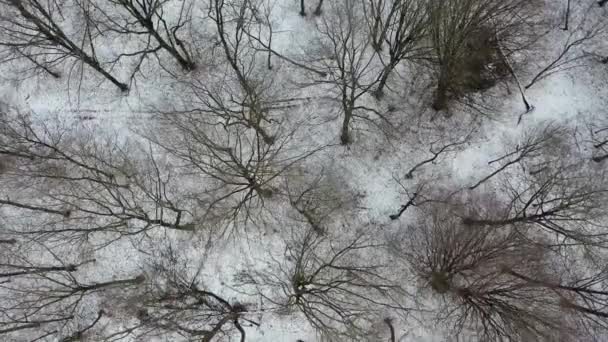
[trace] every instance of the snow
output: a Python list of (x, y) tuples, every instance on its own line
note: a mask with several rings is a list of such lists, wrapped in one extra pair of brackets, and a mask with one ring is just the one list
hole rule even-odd
[[(338, 102), (323, 99), (330, 94), (321, 86), (300, 87), (291, 81), (301, 80), (302, 73), (293, 66), (274, 57), (273, 88), (293, 98), (312, 98), (307, 101), (293, 101), (296, 105), (289, 113), (286, 125), (301, 125), (301, 131), (290, 147), (312, 147), (327, 143), (332, 145), (302, 163), (305, 175), (313, 175), (322, 169), (346, 181), (348, 189), (360, 198), (343, 223), (381, 232), (404, 228), (409, 220), (407, 211), (396, 223), (387, 218), (407, 202), (406, 191), (411, 194), (421, 181), (437, 184), (452, 183), (468, 186), (493, 170), (487, 163), (504, 152), (506, 141), (517, 141), (525, 131), (552, 121), (576, 128), (599, 116), (604, 116), (608, 107), (608, 68), (604, 65), (588, 65), (555, 74), (533, 86), (525, 94), (536, 109), (524, 116), (520, 125), (517, 119), (524, 109), (515, 85), (511, 85), (511, 94), (499, 89), (491, 98), (496, 109), (491, 119), (473, 120), (474, 114), (462, 107), (449, 118), (437, 118), (444, 130), (435, 132), (435, 137), (427, 136), (429, 115), (425, 94), (418, 94), (415, 99), (408, 98), (408, 91), (398, 91), (380, 100), (364, 98), (366, 104), (386, 109), (389, 104), (399, 108), (391, 117), (397, 125), (406, 128), (398, 135), (386, 138), (375, 128), (355, 119), (354, 143), (346, 148), (338, 144), (340, 122)], [(135, 138), (153, 124), (155, 110), (182, 106), (184, 88), (164, 72), (152, 57), (143, 66), (141, 75), (128, 94), (122, 94), (110, 83), (104, 81), (86, 67), (82, 81), (78, 84), (78, 72), (66, 63), (60, 81), (44, 75), (16, 81), (10, 67), (0, 65), (0, 103), (7, 103), (23, 112), (32, 112), (37, 121), (44, 122), (56, 116), (72, 121), (75, 127), (95, 127), (101, 132), (116, 132), (126, 140)], [(263, 230), (250, 225), (243, 236), (214, 241), (211, 249), (201, 252), (208, 246), (206, 237), (186, 232), (155, 233), (148, 237), (142, 249), (153, 255), (168, 245), (178, 249), (195, 272), (197, 265), (204, 265), (202, 278), (206, 286), (232, 299), (256, 302), (256, 297), (233, 291), (235, 274), (242, 270), (265, 269), (269, 254), (281, 259), (284, 247), (282, 225), (292, 224), (286, 214), (288, 203), (270, 199), (266, 205), (268, 216)], [(319, 19), (310, 14), (306, 17), (298, 16), (299, 1), (273, 0), (270, 5), (274, 27), (273, 48), (294, 59), (302, 56), (320, 38), (314, 32)], [(85, 266), (78, 273), (84, 280), (131, 277), (141, 271), (141, 264), (151, 257), (132, 247), (142, 242), (136, 237), (128, 237), (99, 249), (91, 248), (80, 253), (94, 256), (96, 262)], [(259, 312), (260, 327), (247, 326), (247, 341), (322, 341), (315, 331), (298, 314), (286, 315), (269, 312)], [(443, 328), (430, 323), (413, 321), (398, 323), (398, 341), (445, 341)], [(429, 142), (464, 136), (473, 130), (471, 142), (417, 169), (412, 180), (404, 180), (405, 173), (415, 165), (430, 157)], [(97, 51), (104, 59), (119, 51), (115, 41)], [(120, 63), (114, 71), (119, 80), (126, 80), (130, 63)], [(531, 66), (519, 76), (527, 80), (538, 70)], [(205, 79), (204, 69), (183, 78)], [(545, 65), (551, 56), (536, 56), (538, 65)], [(543, 46), (559, 46), (559, 41), (542, 41)], [(110, 329), (119, 329), (120, 322), (110, 322)], [(417, 72), (403, 67), (403, 73)], [(164, 55), (167, 66), (173, 63)], [(216, 58), (222, 59), (218, 49)], [(403, 187), (395, 180), (401, 179)]]

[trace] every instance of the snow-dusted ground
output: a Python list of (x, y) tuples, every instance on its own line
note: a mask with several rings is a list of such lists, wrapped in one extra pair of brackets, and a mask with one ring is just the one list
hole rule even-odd
[[(398, 109), (390, 115), (399, 132), (387, 139), (377, 130), (357, 121), (353, 144), (346, 147), (338, 144), (340, 123), (338, 102), (326, 100), (327, 90), (317, 86), (301, 87), (295, 83), (301, 75), (294, 66), (273, 57), (275, 86), (288, 97), (309, 98), (288, 111), (292, 123), (305, 116), (310, 126), (303, 125), (297, 144), (314, 146), (324, 141), (332, 145), (303, 163), (304, 172), (311, 175), (323, 168), (340, 177), (353, 192), (359, 195), (357, 207), (340, 223), (377, 231), (378, 236), (408, 224), (407, 212), (396, 222), (388, 219), (407, 199), (405, 191), (415, 191), (416, 185), (424, 180), (469, 186), (491, 171), (488, 161), (501, 154), (508, 142), (515, 142), (527, 130), (550, 121), (572, 127), (581, 127), (598, 117), (606, 116), (608, 105), (608, 67), (589, 59), (584, 66), (558, 73), (534, 85), (525, 94), (536, 110), (523, 116), (522, 122), (518, 124), (518, 118), (524, 109), (515, 85), (511, 84), (509, 93), (503, 89), (490, 89), (487, 97), (494, 109), (489, 118), (474, 120), (466, 108), (456, 109), (450, 118), (437, 117), (431, 125), (427, 90), (411, 88), (390, 92), (379, 102), (370, 97), (363, 101), (379, 110), (392, 106)], [(130, 92), (122, 95), (112, 84), (106, 83), (91, 71), (86, 71), (79, 90), (76, 77), (57, 80), (43, 75), (17, 81), (9, 66), (0, 66), (0, 100), (25, 112), (34, 112), (36, 120), (49, 120), (55, 116), (72, 119), (75, 126), (95, 127), (103, 132), (119, 132), (126, 140), (154, 120), (152, 113), (158, 108), (166, 109), (188, 100), (174, 78), (164, 74), (154, 61), (150, 61)], [(205, 238), (183, 232), (158, 233), (147, 248), (154, 249), (170, 243), (180, 251), (193, 267), (204, 261), (203, 279), (206, 285), (228, 298), (256, 302), (256, 298), (234, 291), (234, 275), (242, 270), (264, 269), (269, 261), (268, 254), (282, 257), (283, 247), (280, 221), (287, 222), (285, 218), (267, 220), (278, 225), (273, 227), (248, 227), (246, 235), (215, 240), (211, 249), (204, 253)], [(298, 0), (275, 0), (271, 7), (275, 34), (273, 45), (275, 49), (293, 58), (305, 56), (318, 37), (314, 34), (317, 18), (312, 16), (302, 17), (298, 15)], [(118, 279), (136, 273), (150, 257), (133, 249), (131, 241), (123, 240), (91, 252), (97, 262), (81, 270), (83, 279), (97, 279), (101, 275)], [(318, 336), (299, 314), (283, 315), (271, 312), (261, 312), (257, 315), (260, 326), (246, 327), (249, 341), (316, 341)], [(557, 29), (549, 38), (540, 40), (540, 52), (528, 56), (533, 62), (515, 67), (520, 79), (526, 82), (544, 65), (549, 62), (568, 34)], [(442, 327), (413, 319), (396, 325), (400, 341), (443, 341), (447, 339)], [(455, 151), (439, 156), (436, 162), (422, 166), (411, 180), (403, 180), (405, 172), (421, 161), (432, 156), (429, 152), (430, 142), (437, 140), (456, 141), (463, 137), (471, 132), (471, 140)], [(288, 204), (270, 200), (267, 209), (280, 217)], [(405, 82), (420, 72), (420, 68), (401, 66), (400, 71)], [(124, 79), (130, 69), (126, 63), (113, 71), (119, 79)], [(547, 16), (560, 17), (560, 11), (547, 7)], [(205, 77), (203, 68), (184, 78)], [(586, 48), (607, 52), (606, 46), (593, 45)], [(111, 54), (115, 45), (109, 46), (98, 54)], [(119, 329), (120, 321), (111, 321), (109, 325)], [(594, 12), (596, 16), (607, 15), (598, 8)], [(68, 74), (70, 66), (66, 64), (64, 74)], [(396, 89), (401, 81), (392, 84)], [(402, 180), (402, 187), (395, 179)]]

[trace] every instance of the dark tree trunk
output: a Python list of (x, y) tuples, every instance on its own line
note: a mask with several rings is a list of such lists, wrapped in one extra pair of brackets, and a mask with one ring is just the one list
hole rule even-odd
[(388, 326), (389, 327), (390, 337), (390, 342), (396, 342), (396, 337), (395, 330), (393, 326), (392, 322), (390, 318), (386, 318), (384, 321)]
[(595, 157), (592, 158), (593, 161), (599, 163), (607, 159), (608, 159), (608, 154), (604, 155)]
[(388, 78), (396, 66), (398, 61), (392, 60), (389, 65), (387, 65), (383, 71), (383, 73), (379, 82), (379, 84), (374, 94), (376, 98), (380, 98), (382, 97), (384, 92), (384, 88), (386, 85)]
[(222, 327), (230, 320), (230, 316), (227, 316), (222, 318), (219, 322), (215, 324), (213, 328), (205, 334), (201, 340), (201, 342), (208, 342), (212, 340), (221, 330)]
[(445, 81), (443, 76), (441, 76), (438, 82), (436, 90), (435, 97), (434, 101), (432, 105), (432, 108), (437, 111), (443, 110), (447, 108), (448, 97), (447, 94), (447, 85)]
[(385, 86), (390, 72), (388, 70), (384, 72), (379, 82), (379, 84), (377, 88), (374, 93), (374, 96), (378, 99), (382, 98), (384, 94), (384, 88)]
[(305, 5), (305, 4), (304, 0), (300, 0), (300, 13), (299, 11), (300, 16), (306, 16)]
[(319, 1), (313, 14), (316, 16), (320, 16), (322, 14), (322, 10), (323, 0), (319, 0)]
[[(196, 64), (192, 61), (191, 61), (190, 57), (183, 47), (180, 49), (184, 52), (184, 56), (178, 52), (176, 48), (167, 42), (163, 38), (158, 32), (154, 26), (151, 21), (144, 20), (137, 17), (137, 18), (148, 31), (157, 41), (161, 47), (171, 54), (178, 62), (183, 69), (188, 71), (192, 71), (196, 69)], [(178, 41), (177, 44), (183, 44), (182, 42)], [(174, 34), (175, 38), (177, 39), (175, 32)]]
[(347, 110), (344, 114), (344, 116), (342, 128), (340, 137), (340, 141), (342, 145), (346, 145), (350, 144), (351, 140), (349, 129), (350, 119), (351, 121), (352, 115), (352, 110)]
[(402, 205), (398, 213), (397, 214), (389, 215), (389, 217), (391, 220), (395, 220), (399, 218), (410, 206), (415, 206), (414, 201), (416, 199), (417, 195), (417, 193), (414, 193), (412, 197), (408, 201), (405, 205)]
[(567, 0), (567, 5), (565, 17), (565, 22), (563, 30), (567, 31), (569, 28), (569, 19), (570, 15), (571, 1), (569, 0)]
[(380, 17), (379, 19), (377, 15), (374, 19), (374, 23), (371, 34), (372, 46), (376, 52), (378, 52), (382, 51), (382, 37), (380, 37), (380, 30), (381, 32), (380, 23)]
[(101, 74), (112, 83), (118, 87), (122, 92), (126, 92), (129, 90), (129, 86), (126, 84), (122, 83), (115, 78), (113, 76), (100, 66), (98, 62), (89, 58), (87, 58), (88, 56), (84, 58), (83, 59), (83, 63), (84, 62), (95, 70)]

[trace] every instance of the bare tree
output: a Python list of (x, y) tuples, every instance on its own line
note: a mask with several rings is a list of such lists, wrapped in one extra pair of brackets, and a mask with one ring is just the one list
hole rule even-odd
[[(45, 253), (28, 248), (21, 251), (22, 246), (16, 246), (8, 251), (4, 250), (0, 258), (0, 336), (8, 340), (29, 340), (34, 341), (38, 338), (51, 337), (64, 342), (77, 340), (96, 325), (104, 314), (102, 310), (95, 310), (94, 299), (116, 290), (126, 291), (141, 284), (146, 279), (142, 276), (119, 279), (91, 281), (82, 280), (78, 273), (81, 268), (94, 264), (95, 260), (88, 260), (72, 263), (67, 262), (47, 248), (41, 248)], [(35, 254), (39, 255), (38, 259), (47, 259), (44, 263), (29, 259)]]
[(6, 0), (1, 3), (4, 12), (0, 19), (0, 30), (4, 38), (0, 41), (0, 45), (9, 48), (8, 53), (17, 53), (17, 58), (24, 57), (53, 76), (59, 76), (56, 72), (52, 71), (53, 67), (67, 60), (75, 60), (87, 65), (115, 85), (122, 91), (127, 91), (129, 86), (120, 82), (105, 69), (96, 54), (95, 39), (96, 33), (94, 27), (85, 19), (85, 25), (82, 31), (82, 38), (79, 39), (68, 34), (60, 24), (58, 17), (61, 10), (58, 2), (54, 1), (32, 0)]
[[(77, 130), (66, 122), (50, 119), (43, 123), (34, 123), (31, 117), (19, 115), (8, 115), (1, 120), (0, 139), (0, 154), (10, 161), (0, 179), (3, 183), (2, 199), (0, 205), (9, 207), (22, 213), (19, 219), (4, 217), (11, 222), (11, 228), (5, 231), (13, 234), (52, 240), (61, 243), (73, 243), (87, 241), (92, 234), (101, 234), (97, 240), (100, 244), (113, 241), (118, 238), (143, 232), (156, 227), (189, 231), (194, 229), (191, 223), (183, 223), (188, 211), (179, 207), (171, 191), (171, 175), (157, 162), (149, 151), (118, 142), (117, 138), (99, 138), (95, 130)], [(145, 157), (138, 160), (137, 155)]]
[(550, 235), (559, 237), (560, 242), (555, 244), (556, 248), (579, 245), (591, 247), (601, 247), (607, 242), (603, 232), (605, 225), (602, 220), (606, 217), (606, 209), (604, 205), (608, 191), (605, 180), (606, 175), (603, 170), (596, 171), (581, 162), (573, 165), (553, 165), (548, 169), (542, 172), (525, 176), (521, 179), (517, 180), (512, 177), (504, 177), (502, 184), (503, 190), (507, 196), (504, 203), (495, 210), (477, 214), (464, 216), (462, 221), (467, 225), (473, 227), (504, 227), (515, 224), (525, 230), (536, 228)]
[(376, 110), (359, 104), (362, 97), (369, 93), (378, 81), (377, 76), (373, 71), (372, 64), (375, 53), (370, 48), (370, 38), (363, 20), (361, 7), (359, 2), (352, 0), (343, 0), (338, 3), (332, 4), (331, 12), (324, 16), (318, 29), (322, 36), (326, 47), (330, 54), (324, 66), (328, 71), (329, 79), (316, 81), (321, 84), (328, 84), (337, 91), (336, 95), (341, 106), (342, 121), (340, 137), (341, 144), (346, 145), (352, 141), (350, 132), (352, 121), (357, 118), (373, 123), (370, 115), (384, 119), (383, 115)]
[(388, 46), (388, 60), (383, 61), (384, 67), (375, 94), (381, 96), (386, 85), (388, 79), (397, 65), (402, 61), (419, 59), (428, 55), (428, 47), (424, 45), (423, 40), (426, 36), (428, 27), (427, 5), (425, 1), (411, 0), (402, 1), (392, 0), (363, 1), (371, 33), (372, 45), (377, 51), (381, 51), (384, 43)]
[(430, 157), (419, 162), (412, 167), (405, 173), (404, 178), (408, 179), (412, 179), (414, 176), (414, 172), (425, 165), (431, 163), (435, 163), (440, 156), (455, 152), (465, 144), (469, 143), (470, 134), (458, 141), (436, 145), (442, 141), (435, 141), (430, 143), (429, 151), (432, 155)]
[[(181, 32), (190, 22), (192, 4), (187, 1), (182, 2), (179, 11), (179, 15), (173, 23), (168, 19), (166, 14), (167, 0), (111, 0), (106, 4), (102, 2), (92, 2), (97, 14), (99, 23), (105, 32), (110, 32), (140, 37), (144, 37), (145, 46), (138, 50), (121, 53), (118, 58), (129, 56), (140, 56), (140, 63), (149, 54), (155, 54), (161, 49), (172, 56), (184, 70), (192, 71), (197, 67), (193, 58), (191, 48)], [(116, 14), (116, 9), (120, 9), (122, 13)]]
[(576, 325), (570, 321), (560, 303), (559, 297), (534, 285), (510, 275), (507, 270), (518, 269), (519, 274), (545, 274), (546, 255), (544, 250), (533, 244), (516, 229), (485, 227), (479, 230), (472, 230), (460, 221), (460, 210), (474, 211), (491, 206), (494, 200), (487, 198), (479, 199), (484, 207), (473, 207), (460, 197), (453, 196), (444, 202), (432, 202), (416, 207), (418, 218), (400, 234), (390, 237), (395, 254), (404, 260), (414, 273), (424, 291), (429, 291), (439, 300), (440, 306), (436, 311), (436, 319), (448, 323), (455, 335), (471, 333), (481, 340), (519, 341), (538, 340), (550, 341), (561, 337), (576, 336)]
[(509, 275), (527, 283), (530, 286), (535, 286), (540, 287), (560, 298), (561, 305), (569, 314), (574, 315), (589, 332), (602, 331), (606, 329), (608, 322), (608, 313), (606, 309), (608, 297), (607, 284), (607, 277), (605, 266), (601, 265), (592, 265), (598, 267), (600, 271), (595, 271), (590, 275), (584, 273), (579, 271), (571, 272), (563, 271), (567, 276), (562, 276), (556, 279), (544, 277), (538, 274), (526, 275), (510, 269), (505, 270)]
[[(398, 301), (397, 294), (402, 294), (399, 288), (383, 275), (384, 264), (379, 260), (371, 258), (382, 246), (363, 233), (356, 233), (353, 238), (337, 239), (319, 235), (315, 230), (310, 229), (293, 229), (292, 237), (288, 240), (285, 249), (285, 259), (281, 260), (273, 259), (268, 271), (243, 274), (241, 278), (244, 284), (255, 285), (260, 288), (261, 295), (274, 306), (275, 310), (286, 309), (297, 309), (306, 319), (312, 327), (334, 339), (339, 337), (352, 339), (358, 336), (370, 337), (370, 323), (374, 321), (383, 309), (406, 310)], [(362, 257), (368, 253), (369, 257)]]
[(570, 30), (568, 36), (555, 57), (551, 60), (525, 85), (525, 89), (529, 89), (538, 82), (556, 73), (560, 72), (581, 66), (581, 62), (590, 56), (582, 51), (583, 47), (591, 42), (605, 30), (605, 25), (601, 22), (596, 23), (584, 16), (573, 30)]
[(313, 154), (325, 147), (322, 146), (301, 149), (292, 147), (291, 142), (295, 140), (296, 130), (283, 132), (271, 146), (255, 131), (239, 125), (226, 124), (221, 117), (205, 115), (195, 110), (193, 113), (168, 113), (162, 116), (166, 125), (160, 128), (162, 133), (156, 134), (142, 133), (145, 137), (175, 158), (176, 162), (182, 165), (184, 179), (193, 179), (201, 186), (191, 189), (188, 198), (195, 200), (202, 211), (201, 215), (207, 220), (216, 220), (234, 223), (255, 221), (255, 215), (263, 206), (265, 201), (273, 197), (279, 176)]
[(117, 305), (128, 314), (137, 317), (136, 321), (119, 330), (112, 333), (107, 339), (119, 339), (131, 336), (136, 336), (141, 339), (157, 336), (178, 336), (187, 337), (205, 342), (217, 341), (224, 336), (239, 335), (238, 341), (246, 341), (246, 332), (243, 326), (260, 324), (249, 317), (247, 304), (228, 300), (221, 295), (206, 287), (202, 279), (202, 264), (195, 268), (199, 270), (193, 274), (187, 271), (187, 266), (195, 266), (173, 247), (169, 246), (159, 254), (155, 253), (155, 258), (145, 267), (151, 275), (150, 280), (143, 283), (139, 291), (130, 296), (125, 296), (126, 303)]
[[(228, 116), (245, 124), (262, 136), (267, 144), (272, 144), (274, 140), (272, 135), (268, 133), (262, 124), (270, 121), (265, 110), (265, 101), (268, 101), (265, 92), (269, 85), (261, 79), (255, 79), (253, 74), (256, 68), (256, 50), (251, 47), (248, 32), (252, 32), (250, 28), (256, 20), (257, 7), (250, 1), (240, 1), (212, 0), (209, 10), (209, 16), (216, 26), (219, 41), (232, 73), (236, 78), (239, 89), (230, 91), (229, 106), (221, 105)], [(206, 92), (209, 98), (216, 102), (216, 106), (224, 103), (225, 94), (220, 93), (211, 94), (207, 88)], [(233, 105), (236, 105), (237, 109), (232, 109)], [(202, 86), (197, 87), (202, 90)]]
[(592, 184), (584, 184), (596, 180), (580, 176), (573, 176), (567, 175), (567, 170), (558, 170), (553, 172), (548, 172), (526, 190), (514, 186), (508, 189), (512, 202), (511, 209), (502, 213), (501, 218), (493, 219), (486, 217), (468, 217), (464, 219), (465, 223), (471, 226), (503, 226), (513, 224), (518, 225), (528, 225), (539, 228), (546, 232), (561, 237), (564, 245), (573, 244), (580, 244), (588, 246), (600, 246), (606, 241), (601, 231), (605, 228), (600, 221), (605, 215), (601, 204), (606, 194), (606, 190)]
[[(517, 32), (523, 28), (529, 15), (526, 11), (526, 6), (532, 2), (517, 0), (502, 1), (494, 0), (450, 0), (446, 1), (433, 0), (429, 1), (429, 30), (432, 48), (431, 63), (437, 72), (437, 84), (432, 108), (439, 110), (446, 109), (448, 101), (452, 98), (458, 99), (466, 95), (467, 91), (484, 89), (494, 84), (496, 79), (503, 77), (507, 70), (503, 63), (497, 56), (498, 43), (511, 42), (511, 44), (501, 44), (502, 48), (507, 45), (511, 47), (510, 51), (517, 49), (511, 38), (517, 36)], [(488, 68), (492, 63), (495, 68)]]
[(293, 219), (297, 221), (303, 222), (318, 234), (322, 235), (326, 233), (331, 223), (341, 220), (342, 215), (352, 212), (357, 206), (359, 195), (347, 190), (347, 186), (341, 178), (330, 171), (326, 170), (322, 170), (310, 180), (307, 176), (308, 172), (303, 169), (293, 171), (287, 174), (284, 187), (288, 200), (292, 208), (301, 216)]
[(524, 133), (522, 138), (507, 144), (512, 146), (502, 155), (489, 161), (487, 165), (498, 165), (495, 170), (468, 188), (473, 190), (491, 179), (495, 176), (513, 166), (519, 165), (530, 173), (534, 174), (544, 171), (550, 164), (551, 158), (546, 158), (552, 156), (556, 157), (560, 155), (557, 151), (564, 150), (567, 138), (569, 134), (568, 130), (558, 125), (548, 124), (530, 130)]
[(321, 77), (326, 77), (326, 72), (322, 70), (318, 70), (314, 67), (310, 65), (309, 61), (305, 62), (300, 60), (304, 56), (300, 56), (296, 58), (290, 57), (283, 53), (279, 52), (272, 47), (274, 33), (273, 24), (270, 18), (273, 5), (272, 3), (265, 3), (263, 2), (255, 7), (255, 24), (245, 25), (241, 28), (251, 41), (252, 48), (256, 51), (262, 51), (266, 53), (268, 70), (272, 70), (271, 61), (271, 57), (275, 56), (288, 63), (296, 67)]

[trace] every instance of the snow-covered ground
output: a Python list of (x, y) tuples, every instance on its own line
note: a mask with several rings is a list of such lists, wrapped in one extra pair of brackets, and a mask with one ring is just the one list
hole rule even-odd
[[(388, 119), (394, 127), (387, 135), (363, 120), (354, 119), (353, 142), (347, 146), (340, 145), (341, 111), (334, 92), (325, 84), (307, 79), (310, 74), (273, 55), (273, 70), (267, 71), (273, 82), (271, 89), (283, 98), (294, 99), (287, 110), (278, 110), (286, 130), (299, 128), (286, 148), (289, 153), (327, 146), (296, 166), (298, 171), (312, 178), (320, 172), (339, 179), (338, 190), (356, 198), (356, 203), (331, 214), (328, 225), (333, 231), (332, 236), (345, 236), (363, 230), (380, 239), (408, 226), (410, 218), (408, 210), (396, 221), (389, 219), (422, 183), (468, 187), (495, 169), (488, 162), (504, 154), (507, 147), (516, 145), (525, 133), (550, 122), (583, 132), (589, 123), (606, 117), (608, 105), (608, 68), (593, 58), (581, 60), (582, 66), (556, 73), (537, 83), (524, 93), (535, 109), (519, 118), (525, 110), (514, 80), (509, 80), (509, 90), (497, 86), (479, 95), (492, 108), (487, 116), (476, 115), (469, 107), (454, 104), (448, 117), (429, 108), (431, 88), (425, 88), (428, 76), (417, 77), (429, 70), (404, 63), (398, 67), (399, 75), (391, 78), (389, 85), (392, 89), (380, 101), (369, 95), (362, 97), (361, 104), (389, 114)], [(298, 311), (282, 312), (263, 300), (252, 285), (240, 287), (237, 275), (245, 270), (251, 273), (272, 270), (273, 259), (285, 258), (284, 250), (293, 225), (300, 225), (285, 196), (274, 196), (264, 202), (264, 208), (253, 208), (260, 219), (235, 228), (232, 233), (222, 236), (160, 229), (145, 236), (130, 236), (98, 249), (94, 240), (65, 255), (71, 260), (93, 258), (97, 261), (78, 269), (79, 279), (90, 281), (127, 278), (142, 272), (142, 266), (158, 257), (170, 245), (185, 261), (190, 275), (202, 269), (199, 277), (206, 287), (235, 302), (250, 303), (250, 319), (260, 325), (243, 323), (249, 341), (321, 341), (320, 337)], [(63, 78), (57, 79), (41, 74), (21, 80), (13, 65), (0, 65), (0, 100), (23, 113), (32, 112), (34, 120), (42, 123), (61, 118), (77, 131), (95, 130), (98, 134), (116, 134), (121, 141), (145, 141), (141, 137), (147, 133), (157, 136), (163, 132), (156, 113), (189, 106), (195, 100), (183, 84), (191, 80), (222, 81), (208, 75), (205, 65), (188, 74), (183, 72), (162, 54), (164, 64), (182, 78), (169, 75), (152, 57), (145, 63), (128, 93), (122, 93), (85, 66), (82, 80), (73, 65), (66, 63), (61, 71)], [(302, 60), (312, 57), (320, 39), (315, 27), (321, 24), (322, 17), (298, 15), (300, 1), (290, 0), (268, 1), (274, 33), (273, 48), (291, 59)], [(570, 32), (556, 29), (553, 33), (541, 38), (523, 65), (514, 60), (515, 70), (521, 82), (526, 83), (557, 55)], [(408, 319), (394, 315), (398, 341), (439, 341), (452, 340), (446, 327), (438, 326), (423, 313), (412, 312)], [(137, 319), (116, 314), (103, 319), (104, 331), (111, 332), (126, 328)], [(445, 143), (462, 141), (463, 143), (416, 169), (411, 180), (404, 177), (408, 170), (428, 158)], [(110, 58), (126, 42), (114, 42), (106, 37), (100, 37), (98, 54), (104, 59)], [(607, 36), (601, 36), (573, 53), (597, 52), (606, 54)], [(190, 178), (174, 180), (176, 189), (186, 194), (200, 186)], [(561, 4), (546, 4), (544, 15), (559, 22), (563, 9)], [(125, 80), (131, 72), (132, 62), (123, 62), (112, 71), (118, 79)], [(110, 313), (119, 304), (98, 298), (90, 300), (91, 308), (98, 305)], [(606, 9), (594, 8), (590, 18), (606, 20)], [(376, 327), (383, 339), (388, 341), (388, 331), (380, 320)], [(213, 56), (217, 64), (225, 64), (223, 53), (218, 47)], [(190, 338), (158, 337), (158, 341), (196, 341)], [(178, 168), (174, 159), (168, 158), (164, 169)], [(289, 176), (281, 175), (272, 184), (278, 188)], [(592, 6), (593, 1), (582, 1), (576, 8)], [(238, 332), (234, 331), (226, 340), (238, 341)], [(582, 15), (576, 11), (571, 19), (575, 23)], [(206, 7), (206, 2), (194, 1), (196, 6)], [(102, 335), (94, 335), (86, 341), (96, 341)], [(201, 52), (207, 59), (211, 47)], [(397, 279), (408, 278), (399, 274), (390, 274)], [(405, 269), (394, 264), (395, 273)], [(192, 26), (202, 20), (194, 17)], [(200, 24), (196, 29), (209, 30)], [(9, 217), (12, 211), (2, 208)]]

